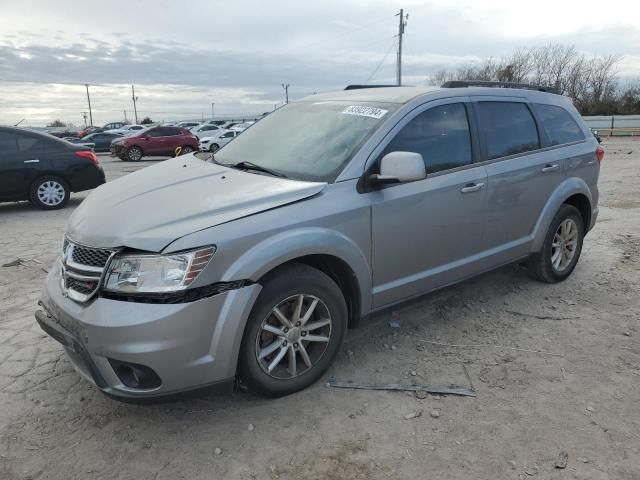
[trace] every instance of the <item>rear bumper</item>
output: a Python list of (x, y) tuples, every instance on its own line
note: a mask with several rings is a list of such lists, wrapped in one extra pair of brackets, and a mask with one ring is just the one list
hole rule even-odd
[[(150, 399), (169, 399), (184, 392), (205, 388), (227, 389), (233, 384), (239, 348), (247, 317), (260, 290), (260, 285), (252, 285), (229, 291), (193, 302), (177, 304), (148, 304), (98, 298), (85, 304), (74, 302), (61, 293), (58, 268), (53, 268), (48, 277), (39, 302), (43, 309), (35, 313), (36, 321), (47, 334), (63, 345), (70, 360), (78, 372), (107, 395), (127, 401), (144, 401)], [(132, 387), (115, 367), (117, 363), (144, 366), (159, 376), (160, 384), (150, 388)]]

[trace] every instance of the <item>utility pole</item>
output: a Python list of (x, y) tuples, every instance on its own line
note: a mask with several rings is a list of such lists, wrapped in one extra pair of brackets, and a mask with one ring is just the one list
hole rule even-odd
[(92, 112), (90, 100), (89, 91), (89, 84), (85, 84), (87, 96), (89, 113), (90, 121), (90, 125), (92, 125), (93, 127)]
[(81, 112), (81, 113), (83, 117), (84, 122), (84, 126), (87, 127), (87, 120), (88, 112)]
[(286, 84), (282, 83), (282, 86), (285, 92), (285, 104), (288, 104), (289, 99), (288, 94), (288, 90), (290, 86), (290, 84)]
[(215, 102), (211, 102), (211, 117), (213, 121), (214, 118), (214, 108)]
[(126, 109), (124, 110), (123, 111), (124, 115), (124, 119), (125, 123), (128, 122), (127, 117)]
[(135, 123), (138, 124), (137, 108), (136, 103), (138, 99), (139, 98), (135, 96), (135, 89), (133, 84), (132, 87), (132, 98), (133, 102), (135, 119)]
[(401, 85), (402, 69), (402, 43), (404, 31), (404, 28), (407, 24), (408, 14), (404, 15), (403, 9), (400, 9), (400, 12), (395, 16), (399, 16), (398, 50), (397, 55), (397, 69), (396, 82), (399, 87)]

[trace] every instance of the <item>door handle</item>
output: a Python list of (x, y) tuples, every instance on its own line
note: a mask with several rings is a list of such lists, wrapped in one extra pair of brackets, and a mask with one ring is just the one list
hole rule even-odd
[(28, 160), (26, 160), (22, 163), (39, 163), (40, 160), (38, 159), (32, 159)]
[(468, 184), (460, 190), (462, 194), (463, 193), (468, 193), (480, 191), (484, 187), (484, 183), (471, 183), (469, 184)]
[(544, 173), (551, 172), (555, 171), (559, 169), (559, 164), (546, 164), (540, 171)]

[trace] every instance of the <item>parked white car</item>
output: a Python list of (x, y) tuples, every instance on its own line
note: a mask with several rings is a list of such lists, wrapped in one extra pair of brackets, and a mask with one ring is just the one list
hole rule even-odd
[(193, 134), (199, 138), (207, 137), (215, 134), (219, 130), (222, 128), (218, 126), (210, 124), (203, 124), (195, 127), (190, 128), (190, 130)]
[(220, 129), (212, 135), (204, 138), (200, 139), (199, 143), (199, 147), (201, 151), (207, 151), (214, 152), (221, 148), (232, 140), (242, 132), (235, 130), (228, 130)]
[(237, 124), (231, 127), (232, 130), (240, 131), (244, 131), (245, 130), (255, 123), (255, 121), (249, 121), (243, 123)]
[(104, 133), (115, 133), (120, 134), (124, 136), (128, 136), (137, 133), (149, 127), (146, 125), (137, 125), (126, 125), (122, 127), (117, 129), (113, 129), (105, 131)]

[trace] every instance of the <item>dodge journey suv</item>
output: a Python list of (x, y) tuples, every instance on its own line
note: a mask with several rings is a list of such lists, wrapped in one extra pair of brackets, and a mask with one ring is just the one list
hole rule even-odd
[(185, 155), (136, 172), (99, 187), (72, 213), (60, 257), (46, 279), (36, 319), (44, 330), (63, 345), (77, 370), (106, 394), (127, 400), (162, 397), (202, 387), (228, 386), (238, 379), (251, 390), (267, 396), (281, 396), (305, 388), (320, 378), (333, 361), (348, 328), (373, 312), (512, 262), (527, 262), (534, 277), (551, 284), (568, 278), (578, 262), (584, 238), (597, 220), (597, 183), (603, 151), (569, 100), (542, 87), (496, 88), (451, 82), (442, 88), (412, 87), (354, 89), (311, 96), (278, 109), (211, 156)]

